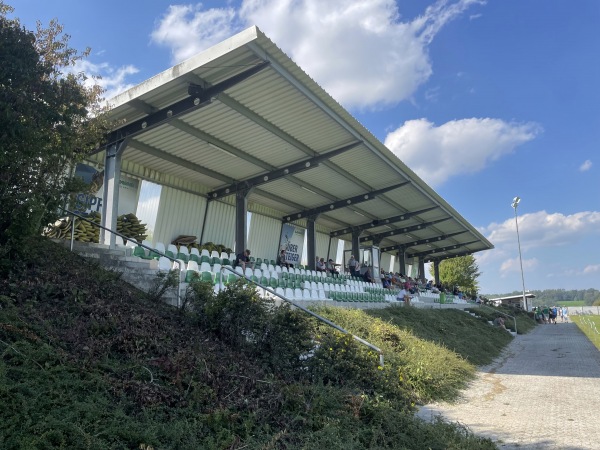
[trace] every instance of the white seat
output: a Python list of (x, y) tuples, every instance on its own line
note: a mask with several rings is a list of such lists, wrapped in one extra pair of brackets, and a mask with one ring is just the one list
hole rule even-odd
[(259, 280), (262, 276), (262, 272), (261, 269), (255, 268), (257, 269), (254, 269), (253, 275), (259, 278)]
[(282, 271), (281, 266), (277, 265), (278, 266), (274, 266), (274, 270), (278, 273), (281, 273)]
[(270, 271), (271, 277), (272, 278), (280, 279), (279, 278), (279, 274), (275, 271)]
[(275, 271), (275, 267), (271, 264), (268, 264), (268, 269), (270, 272), (274, 272)]
[(213, 258), (219, 258), (220, 260), (220, 253), (214, 250), (210, 253), (210, 257)]
[(304, 289), (303, 292), (303, 299), (306, 300), (310, 300), (311, 298), (311, 294), (310, 290), (306, 289)]
[(285, 297), (285, 292), (282, 287), (277, 287), (275, 290), (275, 292), (278, 296)]
[(334, 284), (334, 290), (338, 292), (342, 291), (341, 290), (340, 285), (338, 284)]
[(318, 292), (318, 299), (321, 300), (327, 300), (327, 298), (324, 290), (323, 289), (319, 289)]
[(237, 274), (244, 275), (244, 271), (242, 267), (241, 266), (237, 266), (235, 269), (235, 271)]
[(160, 242), (157, 242), (154, 246), (153, 248), (157, 251), (163, 254), (165, 254), (165, 247), (164, 243)]
[(319, 298), (319, 295), (318, 290), (314, 289), (312, 290), (311, 291), (311, 299), (315, 300)]
[(200, 271), (203, 272), (211, 272), (212, 269), (211, 268), (210, 264), (207, 262), (202, 262), (200, 265)]
[(311, 275), (315, 277), (317, 276), (317, 272), (315, 270), (311, 270)]
[(158, 270), (161, 271), (170, 271), (171, 269), (171, 262), (168, 258), (160, 256), (158, 262)]
[(206, 256), (210, 257), (210, 254), (208, 250), (206, 249), (202, 249), (200, 255), (202, 256)]
[(213, 272), (218, 275), (220, 274), (221, 270), (221, 264), (220, 264), (217, 263), (212, 266), (212, 272)]
[(169, 244), (166, 250), (171, 252), (176, 256), (178, 252), (178, 250), (176, 246), (172, 244)]
[(152, 248), (152, 243), (150, 241), (146, 240), (142, 240), (142, 245), (144, 245)]
[(194, 247), (192, 247), (190, 251), (190, 255), (193, 255), (200, 256), (200, 254), (198, 248)]
[(267, 264), (263, 262), (264, 263), (261, 263), (260, 269), (264, 272), (268, 272), (269, 270)]
[(179, 253), (189, 256), (189, 254), (190, 256), (188, 247), (184, 245), (181, 245), (179, 248)]
[(221, 252), (219, 257), (221, 258), (219, 259), (229, 259), (229, 257), (228, 253), (224, 252)]
[(301, 269), (300, 269), (296, 267), (296, 268), (293, 269), (295, 274), (298, 275), (302, 274), (301, 273)]
[(247, 277), (251, 279), (254, 273), (253, 269), (249, 267), (246, 267), (244, 274)]
[(289, 273), (288, 268), (286, 266), (282, 266), (284, 267), (281, 267), (281, 272), (285, 273)]
[(305, 275), (306, 273), (305, 269), (300, 269), (300, 273), (301, 275)]
[(293, 289), (289, 288), (286, 288), (285, 291), (285, 297), (288, 299), (293, 300), (294, 298), (294, 293)]
[(115, 236), (115, 245), (120, 246), (125, 246), (123, 239), (121, 236)]
[(317, 283), (317, 289), (321, 289), (320, 290), (324, 289), (324, 284), (320, 281), (318, 282)]
[(230, 253), (229, 256), (228, 260), (229, 259), (231, 261), (235, 261), (236, 259), (236, 254), (234, 253)]
[(187, 270), (190, 270), (199, 271), (199, 267), (196, 261), (190, 260), (187, 265)]
[(312, 290), (316, 290), (317, 289), (317, 285), (316, 282), (312, 281), (311, 281), (310, 285), (310, 289)]
[(303, 293), (302, 289), (298, 288), (295, 288), (294, 291), (294, 299), (298, 299), (299, 300), (303, 298)]

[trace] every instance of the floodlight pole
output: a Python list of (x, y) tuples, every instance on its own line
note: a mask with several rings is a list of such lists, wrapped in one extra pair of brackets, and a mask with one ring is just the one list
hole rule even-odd
[(523, 304), (524, 311), (528, 311), (526, 296), (525, 289), (524, 276), (522, 260), (522, 256), (520, 242), (517, 214), (517, 208), (520, 201), (520, 197), (516, 196), (513, 201), (511, 205), (514, 209), (515, 215), (515, 221), (517, 234), (520, 266), (522, 282)]

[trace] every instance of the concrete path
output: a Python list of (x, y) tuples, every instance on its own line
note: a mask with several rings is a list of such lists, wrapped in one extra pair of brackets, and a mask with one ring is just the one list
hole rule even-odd
[(476, 434), (493, 439), (501, 449), (525, 449), (600, 450), (600, 353), (574, 323), (556, 325), (540, 325), (526, 335), (515, 338), (504, 352), (503, 356), (490, 365), (480, 369), (476, 379), (464, 393), (463, 398), (456, 404), (436, 404), (424, 406), (417, 415), (427, 420), (439, 414), (448, 420), (466, 425)]

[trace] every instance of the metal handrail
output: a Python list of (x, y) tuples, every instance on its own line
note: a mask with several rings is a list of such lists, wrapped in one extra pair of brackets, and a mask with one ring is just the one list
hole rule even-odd
[(365, 340), (355, 335), (336, 324), (314, 312), (277, 293), (272, 289), (245, 276), (245, 274), (241, 274), (237, 272), (232, 268), (222, 266), (220, 270), (219, 289), (222, 287), (223, 271), (227, 270), (233, 273), (238, 277), (242, 277), (251, 283), (256, 285), (287, 302), (295, 307), (312, 316), (324, 323), (332, 327), (346, 335), (350, 335), (353, 339), (377, 352), (379, 355), (380, 366), (384, 368), (384, 355), (381, 349)]
[(479, 307), (484, 307), (492, 310), (505, 316), (512, 318), (514, 322), (515, 332), (516, 334), (517, 332), (517, 324), (516, 319), (515, 317), (498, 310), (487, 305), (481, 304), (480, 303)]
[[(153, 248), (141, 243), (137, 242), (137, 246), (144, 248), (168, 259), (176, 263), (179, 268), (177, 292), (177, 306), (180, 307), (181, 303), (180, 299), (181, 277), (182, 268), (180, 260), (171, 257)], [(60, 208), (65, 212), (71, 215), (76, 216), (85, 221), (104, 230), (121, 237), (123, 239), (129, 241), (133, 241), (132, 238), (110, 229), (92, 221), (85, 217), (79, 214), (64, 208)], [(73, 251), (74, 245), (75, 224), (74, 217), (73, 218), (71, 228), (71, 239), (70, 250)]]

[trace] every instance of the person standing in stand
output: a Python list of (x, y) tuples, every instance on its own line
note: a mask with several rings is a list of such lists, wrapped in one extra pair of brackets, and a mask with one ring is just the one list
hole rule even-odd
[(353, 254), (351, 256), (348, 262), (348, 266), (351, 276), (355, 277), (356, 276), (356, 270), (358, 263)]

